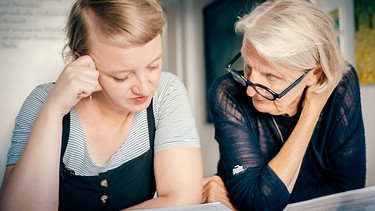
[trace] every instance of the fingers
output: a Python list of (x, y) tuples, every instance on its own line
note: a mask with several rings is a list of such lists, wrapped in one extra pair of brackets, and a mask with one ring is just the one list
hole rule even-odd
[(204, 178), (203, 183), (202, 202), (203, 203), (218, 202), (216, 201), (228, 200), (229, 202), (228, 194), (225, 186), (222, 180), (219, 176), (211, 176), (213, 177)]
[(93, 92), (102, 90), (102, 88), (98, 81), (99, 73), (92, 58), (87, 55), (78, 58), (74, 61), (66, 66), (60, 75), (55, 84), (55, 85), (48, 98), (49, 98), (48, 105), (54, 109), (58, 110), (59, 114), (64, 115), (75, 105), (83, 98), (87, 97)]
[(88, 55), (83, 55), (85, 56), (81, 56), (75, 60), (72, 64), (74, 63), (75, 64), (80, 66), (84, 66), (94, 69), (96, 69), (96, 66), (92, 58)]
[(208, 177), (203, 179), (202, 203), (206, 203), (219, 202), (232, 210), (235, 210), (234, 206), (232, 205), (228, 196), (228, 193), (224, 184), (224, 183), (220, 177), (215, 175), (215, 176)]
[(96, 69), (95, 63), (90, 56), (86, 55), (80, 57), (76, 60), (67, 66), (64, 71), (66, 79), (65, 79), (67, 84), (74, 89), (79, 98), (87, 97), (93, 92), (102, 90), (98, 81), (99, 73)]
[(303, 106), (308, 105), (312, 105), (318, 109), (322, 109), (326, 103), (326, 102), (331, 95), (334, 89), (328, 90), (319, 91), (320, 86), (316, 84), (314, 84), (312, 85), (307, 87), (305, 98), (303, 104)]

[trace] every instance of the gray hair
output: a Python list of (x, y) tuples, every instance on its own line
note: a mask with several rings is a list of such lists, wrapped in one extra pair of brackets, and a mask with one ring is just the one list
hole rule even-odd
[(320, 85), (319, 90), (322, 91), (335, 85), (339, 82), (350, 67), (340, 50), (336, 35), (332, 18), (327, 14), (320, 10), (318, 7), (307, 0), (269, 0), (254, 8), (251, 13), (239, 18), (235, 25), (236, 32), (243, 34), (245, 39), (251, 43), (255, 48), (260, 56), (272, 65), (280, 65), (303, 69), (311, 69), (320, 64), (324, 72), (318, 82)]

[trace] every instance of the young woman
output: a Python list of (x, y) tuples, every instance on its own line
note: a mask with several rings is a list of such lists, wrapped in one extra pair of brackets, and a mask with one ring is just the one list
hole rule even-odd
[(71, 8), (66, 27), (68, 42), (66, 48), (68, 57), (73, 61), (66, 66), (55, 83), (48, 83), (38, 86), (27, 98), (17, 117), (0, 197), (0, 210), (111, 210), (149, 208), (174, 206), (200, 203), (202, 188), (202, 166), (200, 145), (192, 113), (185, 88), (182, 83), (176, 76), (162, 71), (162, 55), (161, 34), (165, 21), (163, 10), (155, 0), (77, 0)]

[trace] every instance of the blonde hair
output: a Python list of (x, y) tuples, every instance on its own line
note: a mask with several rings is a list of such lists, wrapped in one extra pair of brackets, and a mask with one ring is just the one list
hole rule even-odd
[(95, 28), (95, 32), (99, 32), (101, 36), (116, 44), (120, 44), (137, 45), (147, 43), (160, 34), (165, 23), (165, 14), (163, 10), (156, 0), (78, 0), (73, 4), (68, 16), (65, 28), (67, 42), (63, 50), (65, 59), (74, 58), (75, 54), (82, 55), (87, 54), (88, 50), (87, 44), (89, 35)]
[(235, 25), (236, 33), (244, 33), (244, 38), (254, 46), (260, 56), (272, 65), (281, 65), (304, 69), (311, 69), (319, 65), (321, 66), (324, 72), (318, 82), (320, 85), (319, 90), (322, 91), (336, 85), (350, 68), (343, 55), (339, 47), (332, 18), (327, 14), (322, 11), (316, 6), (307, 0), (269, 0), (252, 9), (252, 12), (239, 19)]

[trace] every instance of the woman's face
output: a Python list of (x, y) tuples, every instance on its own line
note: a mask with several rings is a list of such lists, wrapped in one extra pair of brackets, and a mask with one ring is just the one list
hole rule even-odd
[[(244, 76), (251, 82), (255, 84), (260, 84), (267, 87), (275, 92), (279, 94), (283, 91), (300, 77), (303, 75), (303, 70), (294, 69), (281, 66), (275, 67), (271, 65), (265, 60), (259, 56), (252, 44), (246, 43), (242, 50), (242, 56), (244, 60)], [(284, 96), (274, 101), (269, 100), (263, 97), (256, 92), (253, 87), (249, 86), (247, 88), (247, 95), (251, 97), (255, 108), (262, 113), (268, 113), (274, 115), (286, 115), (291, 116), (297, 113), (300, 100), (307, 85), (307, 76)]]
[(96, 67), (99, 72), (99, 82), (102, 88), (97, 97), (102, 102), (108, 103), (113, 109), (120, 111), (127, 111), (136, 112), (147, 108), (158, 86), (162, 68), (162, 48), (160, 34), (158, 36), (146, 44), (137, 46), (123, 46), (111, 44), (100, 38), (96, 39), (91, 39), (89, 44), (90, 48), (89, 54), (94, 60)]

